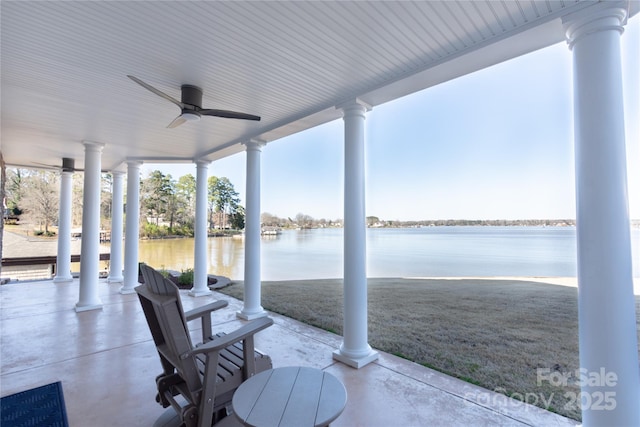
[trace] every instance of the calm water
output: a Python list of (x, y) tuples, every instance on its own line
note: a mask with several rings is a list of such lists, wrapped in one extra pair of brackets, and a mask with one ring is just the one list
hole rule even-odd
[[(367, 271), (369, 277), (474, 276), (576, 276), (576, 253), (575, 228), (564, 227), (429, 227), (406, 229), (367, 229)], [(343, 229), (315, 229), (311, 230), (289, 230), (276, 237), (263, 237), (262, 242), (262, 280), (312, 279), (317, 278), (341, 278), (343, 269)], [(193, 239), (140, 241), (140, 260), (159, 268), (180, 270), (193, 267)], [(244, 240), (240, 238), (209, 238), (208, 242), (209, 256), (208, 272), (241, 280), (244, 275)], [(638, 253), (640, 246), (640, 230), (634, 229), (632, 234), (634, 255), (634, 276), (639, 276)]]

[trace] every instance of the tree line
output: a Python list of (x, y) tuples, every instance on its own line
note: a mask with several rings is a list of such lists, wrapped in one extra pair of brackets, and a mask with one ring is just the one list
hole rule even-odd
[[(172, 235), (194, 236), (195, 211), (196, 179), (190, 173), (175, 179), (169, 175), (155, 169), (140, 181), (140, 236), (154, 238)], [(5, 189), (5, 220), (33, 223), (35, 234), (54, 235), (51, 227), (57, 224), (59, 212), (60, 174), (54, 171), (7, 168), (3, 182)], [(243, 229), (245, 218), (244, 209), (240, 204), (239, 195), (228, 178), (212, 176), (207, 179), (208, 229), (213, 230)], [(100, 206), (101, 228), (110, 229), (112, 201), (112, 176), (108, 174), (101, 174), (101, 201)], [(82, 223), (82, 208), (83, 178), (81, 174), (74, 174), (72, 184), (72, 228), (80, 227)], [(125, 197), (125, 216), (126, 214), (126, 195)]]
[(263, 227), (272, 228), (294, 229), (295, 228), (307, 229), (312, 228), (342, 227), (342, 220), (338, 220), (316, 219), (307, 214), (299, 213), (293, 218), (288, 217), (286, 218), (282, 218), (266, 212), (261, 214), (261, 223)]
[(415, 227), (438, 226), (575, 226), (575, 219), (531, 219), (509, 220), (505, 219), (489, 220), (446, 219), (444, 220), (417, 220), (409, 221), (387, 220), (381, 220), (373, 215), (366, 218), (368, 227), (385, 227), (394, 228)]
[[(392, 220), (385, 220), (375, 216), (366, 216), (366, 226), (372, 228), (402, 228), (436, 226), (575, 226), (575, 219), (533, 219), (511, 220), (504, 219), (492, 220), (441, 219), (439, 220), (412, 220), (408, 221)], [(290, 228), (313, 228), (342, 227), (343, 223), (341, 219), (332, 220), (320, 219), (316, 219), (308, 215), (301, 213), (297, 214), (294, 218), (283, 218), (267, 213), (262, 213), (261, 220), (263, 227), (276, 227), (285, 229)], [(640, 221), (635, 220), (631, 223), (637, 227)]]

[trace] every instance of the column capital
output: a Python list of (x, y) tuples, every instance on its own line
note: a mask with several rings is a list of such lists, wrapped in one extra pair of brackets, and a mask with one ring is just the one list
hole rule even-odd
[(261, 151), (262, 147), (266, 145), (267, 143), (266, 141), (259, 139), (251, 139), (251, 140), (241, 143), (246, 146), (246, 151)]
[(143, 162), (138, 160), (127, 160), (126, 162), (128, 169), (133, 168), (140, 168), (143, 164)]
[(373, 107), (369, 104), (365, 102), (358, 98), (357, 98), (344, 102), (335, 106), (336, 109), (342, 110), (345, 115), (349, 112), (363, 113), (371, 111)]
[(583, 37), (598, 32), (603, 31), (614, 30), (622, 33), (624, 30), (623, 26), (626, 25), (629, 3), (627, 0), (615, 1), (601, 2), (593, 6), (574, 13), (568, 14), (562, 18), (562, 22), (569, 49), (572, 49), (576, 42)]
[(212, 163), (210, 160), (204, 159), (195, 159), (194, 162), (195, 163), (197, 167), (207, 167)]
[(115, 176), (121, 177), (125, 175), (126, 173), (127, 172), (116, 170), (114, 170), (110, 172), (112, 175), (112, 176), (117, 177)]
[(86, 151), (102, 152), (103, 148), (106, 147), (104, 143), (95, 142), (93, 141), (83, 140), (82, 143), (84, 146)]

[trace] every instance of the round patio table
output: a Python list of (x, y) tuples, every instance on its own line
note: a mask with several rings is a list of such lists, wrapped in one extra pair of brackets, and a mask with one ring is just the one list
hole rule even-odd
[(234, 415), (246, 426), (257, 427), (300, 427), (311, 426), (315, 427), (326, 426), (340, 415), (346, 406), (347, 394), (344, 385), (334, 376), (319, 369), (304, 367), (282, 367), (261, 372), (243, 383), (235, 392), (232, 401)]

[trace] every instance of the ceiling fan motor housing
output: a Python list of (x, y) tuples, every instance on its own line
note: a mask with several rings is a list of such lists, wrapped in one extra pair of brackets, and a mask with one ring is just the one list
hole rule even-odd
[(191, 85), (182, 85), (181, 88), (182, 93), (182, 97), (181, 101), (188, 106), (194, 106), (199, 108), (197, 109), (202, 109), (202, 102), (203, 92), (199, 87)]
[(62, 171), (65, 172), (72, 172), (75, 170), (74, 165), (75, 167), (75, 163), (74, 159), (70, 158), (63, 158), (62, 161)]

